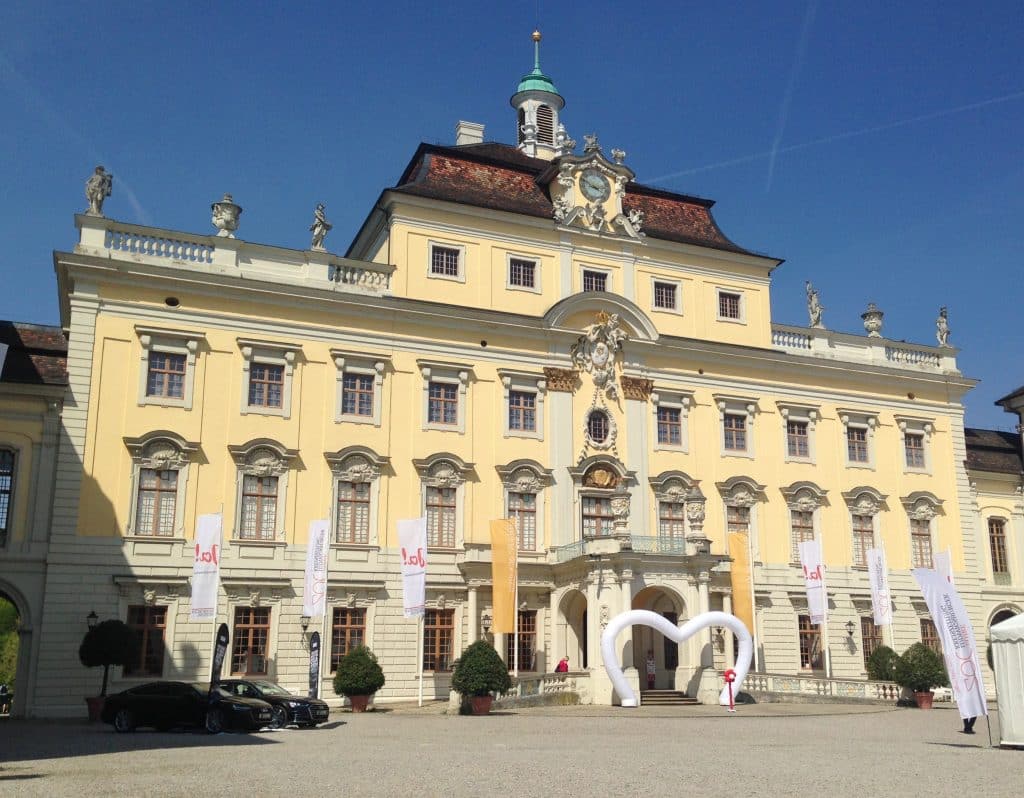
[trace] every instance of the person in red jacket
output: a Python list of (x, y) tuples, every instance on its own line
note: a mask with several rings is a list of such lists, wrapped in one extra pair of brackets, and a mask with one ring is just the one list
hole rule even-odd
[(565, 673), (569, 671), (569, 658), (565, 655), (559, 662), (556, 666), (555, 671), (557, 673)]

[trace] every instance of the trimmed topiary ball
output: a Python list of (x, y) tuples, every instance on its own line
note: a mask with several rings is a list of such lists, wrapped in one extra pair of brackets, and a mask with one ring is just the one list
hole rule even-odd
[(496, 650), (486, 641), (477, 641), (468, 647), (457, 662), (452, 675), (452, 688), (464, 696), (483, 696), (492, 693), (505, 693), (513, 686), (507, 666), (501, 659)]
[(892, 648), (882, 645), (875, 649), (867, 659), (866, 668), (868, 678), (872, 680), (891, 682), (895, 681), (895, 667), (899, 657)]
[(338, 664), (333, 684), (336, 694), (348, 697), (355, 696), (368, 696), (377, 692), (385, 683), (385, 677), (376, 657), (370, 649), (364, 646), (360, 646), (353, 649), (341, 658)]
[(895, 668), (895, 681), (900, 685), (916, 692), (924, 692), (929, 691), (936, 687), (947, 687), (949, 683), (942, 656), (923, 643), (916, 643), (911, 646), (898, 658)]

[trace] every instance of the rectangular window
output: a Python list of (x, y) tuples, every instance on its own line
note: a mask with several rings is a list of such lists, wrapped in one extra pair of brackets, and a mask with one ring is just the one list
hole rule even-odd
[(681, 502), (659, 501), (659, 537), (683, 541), (685, 533), (685, 504)]
[(912, 566), (916, 568), (933, 568), (931, 530), (929, 521), (921, 519), (911, 519)]
[[(532, 610), (518, 612), (518, 650), (519, 654), (518, 667), (520, 671), (536, 671), (537, 612)], [(506, 661), (509, 672), (513, 670), (515, 664), (514, 659), (515, 650), (514, 646), (515, 636), (510, 634), (506, 634)]]
[(724, 437), (724, 448), (728, 451), (736, 451), (745, 452), (747, 449), (746, 426), (746, 417), (738, 414), (726, 414), (723, 421)]
[(863, 617), (860, 619), (862, 640), (863, 659), (866, 669), (868, 660), (872, 653), (883, 644), (882, 636), (880, 627), (875, 626), (873, 617)]
[(231, 674), (236, 675), (266, 675), (268, 671), (268, 646), (270, 626), (270, 607), (236, 607), (234, 615), (233, 645), (231, 659)]
[(15, 451), (0, 449), (0, 546), (6, 545), (10, 527), (10, 511), (13, 492), (13, 486), (15, 459)]
[(823, 655), (821, 643), (820, 626), (811, 623), (809, 615), (799, 615), (798, 620), (800, 668), (805, 669), (821, 669), (823, 665)]
[(124, 677), (159, 677), (163, 675), (163, 666), (165, 646), (164, 634), (166, 626), (167, 606), (130, 606), (128, 610), (127, 625), (136, 633), (139, 643), (137, 657), (130, 663), (124, 664), (123, 673)]
[(904, 437), (906, 465), (908, 468), (925, 469), (924, 435), (915, 433), (905, 433)]
[(1009, 576), (1005, 528), (1005, 521), (997, 518), (989, 518), (988, 523), (989, 539), (993, 574), (997, 582), (1008, 583), (1008, 578), (1000, 578)]
[(278, 476), (265, 476), (243, 475), (242, 503), (238, 538), (252, 540), (271, 540), (275, 538), (276, 515), (278, 499)]
[(135, 534), (149, 536), (172, 536), (174, 532), (176, 505), (178, 472), (174, 470), (161, 470), (142, 468), (139, 472), (139, 477), (135, 525)]
[(450, 383), (430, 382), (428, 396), (428, 422), (434, 424), (441, 424), (454, 426), (458, 424), (458, 386)]
[(941, 642), (936, 628), (934, 622), (930, 619), (920, 619), (920, 624), (921, 642), (937, 653), (942, 654)]
[(250, 375), (248, 397), (248, 405), (257, 407), (281, 408), (282, 402), (284, 379), (284, 367), (280, 365), (274, 365), (259, 363), (253, 363), (250, 367)]
[(809, 458), (809, 426), (807, 421), (789, 420), (787, 423), (787, 452), (789, 457), (796, 458)]
[(741, 295), (737, 293), (723, 292), (718, 293), (719, 311), (719, 317), (727, 319), (741, 319)]
[(727, 506), (727, 532), (749, 533), (750, 529), (750, 508), (745, 506)]
[(507, 518), (517, 521), (518, 547), (520, 551), (536, 551), (536, 532), (537, 498), (535, 493), (508, 492)]
[(451, 670), (452, 658), (452, 647), (454, 635), (454, 609), (425, 609), (424, 632), (423, 671), (443, 672)]
[(509, 429), (517, 431), (536, 431), (536, 393), (512, 390), (509, 393)]
[(657, 410), (657, 439), (659, 444), (678, 446), (681, 445), (681, 412), (679, 408), (659, 406)]
[(848, 461), (856, 463), (865, 463), (869, 462), (868, 448), (868, 428), (848, 426), (847, 431)]
[(867, 551), (873, 546), (874, 538), (873, 520), (871, 516), (854, 514), (852, 518), (854, 564), (858, 566), (868, 566)]
[(374, 406), (374, 379), (373, 375), (344, 372), (342, 382), (342, 414), (359, 416), (372, 417)]
[(427, 547), (455, 548), (456, 507), (456, 488), (426, 487)]
[(340, 659), (353, 649), (364, 644), (365, 638), (366, 610), (362, 608), (334, 608), (332, 618), (330, 671), (335, 674)]
[(461, 251), (459, 249), (434, 245), (431, 248), (431, 274), (448, 277), (459, 277), (459, 263)]
[(370, 483), (338, 481), (338, 500), (335, 542), (343, 544), (365, 544), (369, 543)]
[(509, 263), (509, 286), (535, 289), (535, 279), (536, 261), (516, 258), (510, 258)]
[(179, 399), (184, 397), (184, 389), (186, 369), (186, 356), (182, 354), (175, 354), (157, 351), (151, 351), (149, 355), (146, 396), (153, 396)]
[(613, 518), (610, 498), (583, 496), (582, 501), (582, 528), (584, 538), (596, 537), (609, 535), (613, 534)]
[(676, 299), (677, 286), (675, 284), (655, 281), (654, 286), (654, 307), (657, 309), (675, 310), (677, 306)]
[(589, 270), (583, 270), (583, 291), (588, 292), (602, 292), (606, 291), (607, 279), (607, 274), (601, 272)]
[(793, 562), (799, 562), (799, 544), (805, 542), (814, 540), (814, 533), (813, 512), (795, 510), (791, 510), (791, 528), (792, 550)]

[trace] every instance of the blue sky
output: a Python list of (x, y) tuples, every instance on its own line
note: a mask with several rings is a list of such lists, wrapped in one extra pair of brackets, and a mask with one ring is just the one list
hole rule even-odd
[(786, 259), (773, 281), (773, 315), (776, 322), (805, 325), (804, 280), (816, 284), (830, 329), (862, 333), (860, 314), (872, 300), (885, 312), (885, 336), (932, 344), (938, 307), (946, 305), (962, 372), (983, 382), (967, 397), (967, 424), (1008, 430), (1015, 419), (991, 403), (1024, 382), (1024, 49), (1024, 15), (1019, 2), (890, 2), (540, 3), (439, 3), (392, 1), (388, 3), (9, 3), (0, 10), (0, 162), (6, 190), (0, 195), (0, 231), (8, 289), (0, 294), (0, 318), (47, 323), (59, 321), (51, 251), (74, 246), (73, 214), (84, 210), (83, 183), (97, 163), (116, 175), (106, 214), (119, 220), (210, 233), (209, 204), (228, 190), (244, 208), (239, 238), (305, 249), (314, 203), (323, 201), (334, 226), (327, 246), (343, 253), (382, 188), (394, 184), (419, 141), (452, 143), (459, 118), (484, 123), (488, 140), (513, 141), (515, 119), (507, 100), (532, 62), (531, 32), (538, 18), (543, 32), (542, 65), (567, 101), (562, 117), (575, 139), (595, 131), (606, 149), (622, 147), (640, 182), (716, 200), (715, 215), (726, 234), (743, 246)]

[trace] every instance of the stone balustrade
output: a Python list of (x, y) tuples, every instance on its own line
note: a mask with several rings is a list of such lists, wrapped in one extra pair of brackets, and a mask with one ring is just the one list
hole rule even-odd
[(893, 683), (848, 679), (830, 679), (812, 676), (756, 673), (749, 673), (743, 682), (742, 691), (754, 693), (756, 692), (830, 697), (895, 702), (900, 698), (902, 688)]
[(773, 324), (771, 330), (772, 346), (799, 357), (840, 361), (850, 363), (944, 374), (951, 373), (958, 374), (955, 348), (912, 344), (822, 329)]
[(171, 237), (148, 232), (146, 228), (139, 228), (114, 222), (109, 224), (106, 230), (105, 243), (106, 249), (121, 253), (204, 263), (212, 263), (214, 248), (211, 236), (187, 237), (183, 236)]

